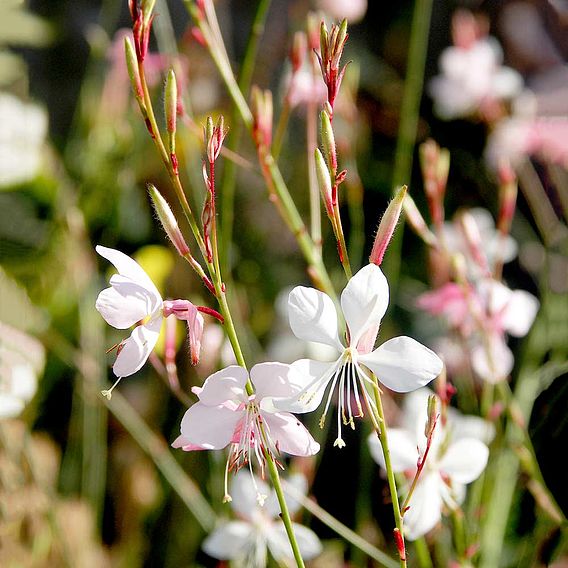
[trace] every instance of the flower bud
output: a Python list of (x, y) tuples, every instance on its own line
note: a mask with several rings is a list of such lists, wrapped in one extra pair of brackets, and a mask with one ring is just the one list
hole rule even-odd
[(509, 164), (501, 164), (499, 170), (499, 178), (500, 184), (499, 191), (500, 207), (497, 227), (500, 233), (504, 236), (509, 234), (511, 225), (515, 212), (518, 189), (516, 177), (512, 169)]
[(477, 223), (472, 215), (466, 211), (458, 215), (458, 225), (462, 234), (463, 235), (470, 254), (476, 264), (483, 270), (488, 271), (488, 261), (483, 249), (482, 238)]
[(125, 55), (128, 73), (135, 97), (140, 106), (144, 111), (145, 107), (143, 97), (143, 92), (135, 50), (129, 37), (124, 38)]
[(399, 219), (402, 209), (407, 190), (407, 186), (401, 186), (396, 192), (394, 197), (388, 206), (383, 216), (379, 225), (369, 260), (369, 262), (379, 266), (382, 262), (385, 252), (391, 239)]
[(255, 85), (252, 89), (251, 96), (252, 100), (253, 126), (253, 134), (257, 146), (266, 149), (270, 148), (272, 137), (273, 105), (272, 98), (272, 94), (270, 90), (263, 91)]
[(212, 117), (208, 117), (205, 132), (205, 143), (207, 155), (209, 163), (214, 163), (219, 156), (225, 138), (228, 131), (224, 126), (224, 118), (221, 114), (218, 119), (217, 123), (214, 127)]
[(320, 47), (320, 23), (321, 19), (316, 12), (309, 12), (307, 16), (307, 33), (308, 47), (311, 53), (312, 52)]
[(144, 20), (144, 26), (147, 26), (152, 16), (156, 0), (142, 0), (140, 5)]
[(331, 173), (335, 176), (337, 169), (337, 156), (335, 140), (333, 130), (331, 125), (330, 116), (325, 109), (320, 112), (321, 128), (321, 138), (327, 164)]
[(165, 92), (165, 110), (167, 131), (171, 134), (175, 134), (176, 130), (177, 108), (177, 84), (175, 74), (172, 68), (170, 69), (166, 77)]
[(174, 245), (178, 252), (182, 257), (186, 256), (190, 252), (173, 213), (167, 202), (153, 184), (148, 184), (148, 190), (157, 215), (166, 233)]
[(334, 218), (332, 195), (332, 187), (330, 174), (326, 163), (319, 149), (315, 148), (315, 164), (318, 183), (327, 213), (330, 219)]
[(296, 32), (294, 35), (292, 47), (290, 54), (290, 60), (292, 65), (292, 69), (294, 73), (298, 72), (301, 68), (304, 62), (306, 54), (307, 46), (307, 40), (305, 32)]
[(437, 395), (431, 395), (428, 397), (427, 410), (427, 419), (424, 432), (425, 437), (429, 439), (432, 435), (438, 419), (437, 399)]
[(438, 246), (437, 238), (430, 230), (411, 196), (407, 195), (403, 203), (403, 206), (406, 218), (410, 226), (421, 239), (427, 244), (434, 247)]

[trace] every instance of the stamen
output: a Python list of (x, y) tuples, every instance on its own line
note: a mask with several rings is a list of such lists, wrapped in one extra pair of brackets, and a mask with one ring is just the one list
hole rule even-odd
[(118, 378), (111, 388), (107, 390), (102, 390), (101, 393), (104, 396), (110, 401), (112, 397), (112, 392), (114, 389), (118, 384), (122, 378), (123, 377), (118, 377)]

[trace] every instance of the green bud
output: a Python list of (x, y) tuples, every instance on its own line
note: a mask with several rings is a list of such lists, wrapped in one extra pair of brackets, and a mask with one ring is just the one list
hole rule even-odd
[(134, 47), (129, 37), (124, 38), (125, 55), (128, 73), (135, 97), (141, 108), (145, 108), (143, 100), (143, 91), (138, 68), (138, 64)]
[(330, 218), (333, 218), (332, 187), (330, 174), (326, 163), (320, 150), (316, 147), (315, 152), (315, 164), (318, 183), (327, 213)]
[(325, 156), (329, 169), (333, 176), (335, 176), (337, 171), (337, 157), (335, 140), (329, 114), (326, 110), (322, 110), (320, 114), (321, 126), (321, 137), (324, 150)]

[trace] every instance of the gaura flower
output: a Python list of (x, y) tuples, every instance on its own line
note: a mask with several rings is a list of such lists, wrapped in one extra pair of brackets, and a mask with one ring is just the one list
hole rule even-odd
[[(255, 365), (250, 372), (250, 378), (255, 388), (255, 394), (249, 395), (246, 388), (249, 375), (245, 368), (234, 365), (221, 370), (208, 377), (202, 387), (193, 387), (193, 392), (199, 397), (199, 401), (187, 410), (181, 422), (181, 434), (172, 445), (188, 451), (195, 450), (221, 449), (231, 444), (231, 448), (226, 469), (237, 471), (247, 465), (252, 471), (252, 458), (256, 458), (263, 478), (267, 453), (274, 458), (281, 452), (299, 456), (313, 455), (319, 451), (320, 446), (296, 417), (273, 406), (274, 397), (290, 397), (297, 393), (299, 379), (288, 365), (270, 362)], [(258, 490), (258, 499), (261, 504), (266, 497)], [(229, 500), (226, 475), (225, 500)]]
[[(487, 445), (495, 435), (492, 425), (475, 416), (464, 416), (456, 410), (450, 408), (445, 426), (438, 420), (434, 430), (431, 446), (422, 471), (409, 503), (409, 508), (404, 514), (405, 536), (410, 540), (415, 540), (430, 531), (440, 522), (444, 506), (455, 510), (465, 499), (465, 486), (479, 477), (485, 468), (488, 460), (489, 452)], [(414, 478), (419, 460), (423, 458), (427, 441), (423, 431), (427, 418), (427, 403), (429, 394), (433, 394), (427, 389), (421, 389), (405, 398), (401, 428), (392, 428), (388, 430), (389, 448), (392, 468), (395, 472), (404, 474), (409, 482)], [(382, 468), (386, 469), (381, 445), (376, 435), (369, 436), (369, 444), (371, 455)]]
[(129, 338), (117, 344), (117, 357), (112, 369), (118, 380), (109, 391), (102, 391), (105, 396), (110, 397), (113, 389), (122, 377), (130, 376), (139, 370), (144, 364), (155, 346), (159, 336), (163, 318), (172, 315), (187, 322), (190, 341), (191, 358), (194, 365), (198, 362), (201, 338), (203, 331), (203, 317), (196, 306), (186, 300), (170, 300), (164, 301), (151, 279), (136, 261), (119, 251), (98, 245), (95, 250), (114, 265), (119, 272), (110, 278), (111, 286), (100, 293), (96, 301), (96, 308), (108, 324), (118, 329), (127, 329), (136, 325)]
[(293, 289), (289, 297), (289, 317), (292, 330), (299, 339), (330, 345), (339, 352), (339, 358), (330, 363), (307, 359), (298, 360), (291, 366), (302, 378), (302, 384), (298, 393), (286, 400), (275, 400), (275, 407), (298, 413), (311, 412), (319, 406), (330, 383), (330, 387), (320, 425), (323, 425), (335, 388), (339, 391), (337, 416), (338, 436), (334, 444), (343, 448), (345, 444), (341, 435), (341, 423), (354, 427), (354, 417), (363, 417), (362, 397), (368, 407), (375, 408), (375, 404), (367, 392), (365, 384), (374, 385), (370, 372), (375, 373), (379, 381), (388, 388), (397, 392), (409, 392), (427, 384), (441, 372), (443, 363), (435, 353), (415, 340), (404, 336), (392, 338), (373, 351), (381, 320), (388, 306), (389, 294), (388, 284), (380, 268), (373, 264), (369, 264), (352, 277), (341, 295), (341, 305), (347, 326), (347, 347), (340, 342), (337, 313), (330, 296), (315, 289), (300, 286)]
[[(233, 497), (231, 505), (239, 520), (230, 521), (217, 527), (204, 542), (202, 548), (209, 555), (220, 560), (233, 560), (237, 566), (263, 568), (267, 565), (267, 548), (277, 562), (287, 565), (287, 561), (293, 559), (293, 553), (282, 522), (278, 517), (280, 510), (275, 492), (271, 491), (264, 506), (260, 507), (255, 501), (256, 493), (259, 488), (268, 494), (268, 488), (262, 480), (252, 478), (241, 472), (235, 476), (231, 490)], [(308, 561), (321, 553), (322, 545), (314, 532), (306, 527), (297, 523), (292, 523), (295, 536), (303, 558)], [(307, 488), (307, 484), (304, 476), (297, 474), (288, 478), (288, 485), (293, 485), (305, 495)], [(300, 509), (300, 504), (288, 496), (284, 490), (289, 511), (292, 515)]]

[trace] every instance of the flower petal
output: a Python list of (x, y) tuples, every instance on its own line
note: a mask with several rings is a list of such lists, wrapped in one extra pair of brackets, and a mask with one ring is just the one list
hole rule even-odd
[(417, 389), (427, 384), (439, 375), (443, 367), (443, 361), (432, 351), (412, 338), (401, 336), (388, 340), (370, 354), (360, 356), (359, 360), (372, 370), (377, 376), (380, 382), (395, 392), (409, 392)]
[(316, 454), (320, 450), (320, 445), (313, 438), (309, 432), (301, 422), (293, 415), (287, 412), (270, 413), (261, 410), (261, 414), (268, 428), (269, 434), (272, 440), (276, 443), (279, 450), (292, 455), (301, 456), (307, 456)]
[(539, 310), (540, 304), (536, 297), (529, 293), (523, 290), (514, 290), (511, 295), (508, 303), (504, 311), (502, 323), (504, 329), (511, 335), (515, 337), (522, 337), (526, 335), (530, 329)]
[(209, 555), (220, 560), (231, 560), (239, 557), (244, 554), (246, 548), (252, 543), (254, 536), (254, 529), (252, 525), (246, 522), (240, 521), (231, 521), (216, 528), (205, 540), (202, 545), (203, 550)]
[[(393, 471), (397, 472), (412, 471), (416, 470), (418, 455), (416, 440), (412, 437), (411, 433), (405, 430), (396, 428), (389, 428), (387, 433), (388, 437), (389, 450)], [(369, 448), (371, 455), (378, 465), (386, 469), (383, 451), (378, 436), (374, 433), (369, 436), (368, 440)]]
[(140, 325), (133, 330), (131, 336), (121, 344), (120, 351), (113, 366), (113, 372), (118, 377), (126, 377), (131, 375), (138, 371), (145, 363), (154, 347), (158, 339), (162, 322), (161, 316), (146, 325)]
[(514, 364), (514, 358), (513, 354), (506, 344), (505, 340), (501, 334), (495, 333), (490, 336), (487, 343), (491, 352), (489, 357), (486, 347), (482, 344), (478, 344), (471, 349), (471, 361), (473, 369), (478, 376), (484, 380), (493, 384), (505, 379), (512, 371)]
[(242, 367), (236, 365), (232, 365), (209, 376), (206, 380), (201, 390), (198, 395), (201, 403), (210, 406), (217, 406), (229, 401), (245, 402), (247, 398), (245, 388), (246, 383), (248, 379), (248, 371)]
[(461, 484), (466, 484), (470, 483), (479, 477), (487, 465), (489, 450), (485, 444), (474, 438), (462, 438), (451, 444), (442, 458), (439, 464), (440, 471), (444, 472), (449, 476), (452, 481)]
[(239, 421), (243, 416), (243, 412), (231, 410), (223, 406), (208, 406), (198, 401), (191, 407), (185, 413), (181, 423), (181, 434), (188, 443), (202, 447), (204, 449), (221, 449), (227, 446), (231, 441)]
[(250, 372), (250, 376), (255, 388), (257, 399), (263, 399), (266, 397), (273, 397), (288, 398), (298, 393), (302, 386), (303, 377), (291, 365), (275, 362), (268, 362), (254, 365)]
[(330, 297), (326, 294), (313, 288), (298, 286), (291, 290), (288, 301), (288, 312), (291, 329), (299, 339), (330, 345), (336, 348), (340, 351), (343, 350), (338, 335), (337, 313)]
[(117, 250), (99, 245), (95, 247), (97, 253), (112, 263), (118, 271), (120, 275), (126, 277), (147, 289), (151, 294), (161, 298), (161, 296), (151, 279), (137, 262), (130, 257)]
[[(293, 554), (283, 523), (275, 524), (267, 534), (267, 541), (268, 547), (272, 555), (276, 560), (280, 561), (293, 558)], [(320, 554), (322, 550), (322, 546), (316, 534), (310, 529), (297, 523), (292, 523), (294, 532), (301, 555), (305, 560), (309, 560)]]
[(424, 472), (420, 478), (410, 501), (410, 507), (406, 512), (404, 516), (405, 530), (405, 535), (408, 540), (415, 540), (422, 536), (434, 528), (441, 518), (442, 501), (440, 489), (440, 484), (443, 483), (437, 472)]
[[(271, 493), (267, 484), (262, 480), (255, 476), (253, 481), (253, 475), (248, 471), (242, 470), (236, 474), (230, 488), (230, 494), (232, 499), (231, 504), (232, 509), (241, 517), (247, 520), (252, 521), (257, 511), (264, 510), (264, 506), (261, 510), (256, 499), (259, 493), (270, 499)], [(278, 510), (274, 516), (278, 516), (279, 508)]]
[(23, 410), (25, 405), (24, 400), (21, 399), (9, 394), (0, 394), (0, 418), (12, 418), (18, 416)]
[(174, 441), (171, 445), (174, 449), (180, 448), (184, 451), (197, 451), (204, 450), (207, 448), (190, 443), (184, 436), (180, 435)]
[(337, 362), (331, 363), (327, 363), (316, 361), (309, 359), (302, 359), (293, 363), (291, 367), (298, 372), (298, 377), (301, 377), (302, 386), (301, 390), (297, 394), (290, 398), (283, 398), (273, 399), (273, 404), (276, 409), (295, 413), (304, 413), (313, 411), (320, 405), (327, 386), (332, 376), (333, 370), (336, 366)]
[(156, 303), (157, 298), (153, 295), (144, 287), (128, 278), (118, 275), (114, 275), (111, 279), (112, 286), (100, 292), (95, 305), (96, 308), (108, 324), (118, 329), (125, 329), (129, 328), (149, 315), (157, 308)]
[(351, 278), (341, 295), (341, 304), (350, 335), (350, 346), (356, 346), (362, 335), (372, 326), (378, 326), (387, 309), (389, 301), (389, 290), (387, 280), (379, 267), (371, 263), (360, 270)]

